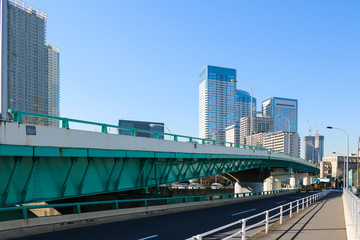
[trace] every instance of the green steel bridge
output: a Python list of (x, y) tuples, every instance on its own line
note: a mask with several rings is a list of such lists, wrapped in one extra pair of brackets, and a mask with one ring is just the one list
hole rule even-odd
[[(13, 121), (0, 121), (0, 186), (1, 206), (5, 206), (33, 202), (44, 202), (58, 199), (121, 191), (154, 187), (164, 184), (222, 174), (237, 172), (251, 169), (278, 168), (291, 168), (296, 172), (315, 173), (319, 172), (319, 166), (300, 158), (281, 152), (254, 146), (250, 146), (194, 137), (129, 128), (106, 124), (9, 110), (8, 112), (13, 116)], [(61, 127), (53, 127), (22, 123), (25, 117), (59, 120)], [(70, 123), (96, 125), (102, 132), (96, 132), (70, 129)], [(152, 133), (156, 138), (135, 137), (139, 132)], [(131, 136), (115, 134), (118, 129), (131, 131)]]

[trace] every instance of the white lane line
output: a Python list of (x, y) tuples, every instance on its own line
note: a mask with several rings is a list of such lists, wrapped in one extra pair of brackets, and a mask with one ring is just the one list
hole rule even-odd
[(151, 236), (139, 239), (137, 240), (144, 240), (154, 238), (160, 236), (158, 235), (153, 235)]
[(278, 204), (286, 202), (288, 200), (283, 200), (285, 201), (276, 202), (276, 204)]
[(234, 216), (239, 215), (245, 213), (257, 210), (258, 209), (253, 209), (249, 210), (237, 213), (231, 215)]

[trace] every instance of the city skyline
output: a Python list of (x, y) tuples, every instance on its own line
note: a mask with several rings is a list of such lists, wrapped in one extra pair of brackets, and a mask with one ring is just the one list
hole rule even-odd
[[(208, 13), (199, 18), (198, 14), (205, 2), (196, 2), (169, 3), (162, 1), (156, 1), (152, 3), (119, 2), (111, 1), (114, 7), (110, 10), (103, 6), (66, 1), (27, 0), (28, 3), (46, 11), (51, 17), (48, 23), (48, 40), (62, 48), (62, 86), (61, 95), (67, 97), (61, 102), (62, 116), (105, 122), (116, 123), (119, 118), (148, 120), (165, 122), (172, 132), (195, 136), (197, 135), (198, 112), (197, 99), (198, 70), (204, 65), (226, 66), (237, 70), (238, 79), (249, 84), (258, 100), (274, 96), (299, 99), (299, 132), (302, 139), (307, 133), (307, 119), (315, 123), (342, 128), (348, 131), (350, 136), (350, 153), (356, 152), (359, 129), (356, 122), (356, 91), (359, 87), (358, 57), (360, 50), (356, 43), (359, 39), (359, 27), (352, 24), (358, 20), (357, 11), (360, 4), (352, 0), (349, 4), (320, 2), (292, 3), (286, 2), (254, 4), (249, 2), (207, 3)], [(323, 129), (320, 134), (325, 136), (325, 156), (334, 151), (345, 154), (345, 138), (344, 133)], [(231, 38), (219, 38), (236, 26), (237, 30)], [(180, 12), (190, 7), (186, 19), (181, 18)], [(143, 16), (143, 21), (131, 16), (135, 11)], [(212, 20), (210, 15), (216, 11), (220, 17)], [(99, 49), (95, 48), (99, 42), (107, 42)], [(212, 26), (211, 30), (202, 28), (205, 23)], [(94, 114), (94, 109), (101, 109), (102, 113)], [(114, 101), (121, 103), (121, 107), (110, 103)], [(131, 89), (135, 88), (137, 93), (131, 95)], [(245, 87), (237, 85), (242, 90), (248, 91)], [(105, 22), (101, 19), (111, 19)]]
[[(1, 107), (2, 119), (8, 119), (7, 110), (11, 109), (47, 115), (59, 116), (60, 86), (59, 48), (46, 42), (46, 32), (47, 14), (43, 11), (36, 8), (23, 1), (11, 0), (0, 0), (1, 17), (0, 22), (0, 56), (1, 60), (0, 83), (1, 96), (0, 103)], [(58, 121), (40, 119), (31, 117), (24, 119), (24, 122), (58, 126)]]

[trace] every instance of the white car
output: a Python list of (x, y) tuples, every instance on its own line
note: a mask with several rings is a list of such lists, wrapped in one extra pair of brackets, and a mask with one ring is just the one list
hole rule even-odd
[(187, 183), (180, 183), (176, 185), (176, 188), (179, 189), (185, 189), (189, 186), (188, 185)]
[(222, 189), (223, 187), (224, 186), (220, 183), (214, 183), (211, 185), (211, 189)]
[(201, 184), (197, 183), (191, 183), (188, 187), (188, 189), (203, 189), (204, 188)]

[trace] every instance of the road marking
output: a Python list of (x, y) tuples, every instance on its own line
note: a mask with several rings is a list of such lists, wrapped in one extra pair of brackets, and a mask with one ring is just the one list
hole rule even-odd
[(239, 215), (245, 213), (257, 210), (258, 209), (253, 209), (249, 210), (237, 213), (231, 215), (234, 216)]
[(288, 200), (283, 200), (285, 201), (276, 202), (276, 204), (278, 204), (286, 202)]
[(139, 239), (137, 240), (144, 240), (154, 238), (160, 236), (158, 235), (153, 235), (151, 236)]

